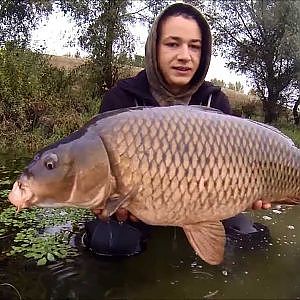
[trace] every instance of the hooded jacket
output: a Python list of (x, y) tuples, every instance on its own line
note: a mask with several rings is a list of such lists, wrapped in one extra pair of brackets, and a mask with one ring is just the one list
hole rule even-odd
[[(183, 3), (176, 3), (169, 6), (157, 17), (152, 26), (146, 44), (145, 69), (134, 77), (121, 80), (105, 94), (101, 105), (100, 112), (123, 108), (138, 106), (159, 106), (180, 104), (189, 105), (204, 105), (219, 109), (225, 113), (232, 113), (227, 96), (220, 89), (209, 82), (204, 81), (206, 75), (209, 67), (211, 55), (211, 35), (209, 26), (205, 19), (199, 11), (191, 5)], [(192, 15), (201, 29), (202, 36), (201, 57), (198, 69), (185, 89), (178, 94), (172, 94), (162, 76), (159, 70), (156, 50), (159, 37), (158, 30), (162, 21), (164, 16), (176, 15), (179, 12), (185, 14)]]
[[(145, 70), (143, 70), (134, 77), (126, 79), (120, 81), (104, 95), (100, 109), (100, 113), (116, 109), (133, 107), (138, 106), (160, 106), (158, 102), (155, 100), (150, 91), (149, 84)], [(227, 114), (231, 114), (231, 108), (227, 96), (221, 91), (220, 87), (215, 86), (209, 82), (204, 82), (192, 96), (189, 105), (203, 105), (212, 107), (220, 110)], [(209, 101), (210, 96), (211, 100)]]

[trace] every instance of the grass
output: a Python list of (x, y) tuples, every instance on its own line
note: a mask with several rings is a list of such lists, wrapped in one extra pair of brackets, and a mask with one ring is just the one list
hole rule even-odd
[(296, 125), (290, 124), (285, 124), (282, 123), (274, 125), (285, 134), (291, 138), (293, 140), (297, 147), (300, 147), (300, 128), (295, 126)]

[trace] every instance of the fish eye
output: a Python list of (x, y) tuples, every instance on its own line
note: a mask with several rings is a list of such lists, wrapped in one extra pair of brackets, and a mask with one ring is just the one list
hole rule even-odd
[(53, 170), (55, 168), (58, 161), (58, 158), (56, 154), (53, 153), (51, 154), (45, 158), (44, 163), (45, 167), (49, 170)]
[(54, 161), (48, 160), (50, 161), (46, 161), (45, 164), (46, 168), (49, 170), (51, 170), (55, 168), (55, 165)]

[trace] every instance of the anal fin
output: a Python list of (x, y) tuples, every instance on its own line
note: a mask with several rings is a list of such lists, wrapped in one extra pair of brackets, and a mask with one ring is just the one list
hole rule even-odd
[(191, 245), (197, 254), (206, 262), (212, 265), (220, 264), (223, 260), (224, 254), (224, 249), (226, 240), (225, 235), (225, 231), (223, 225), (220, 221), (210, 221), (208, 222), (200, 222), (200, 223), (184, 225), (183, 228), (186, 235)]

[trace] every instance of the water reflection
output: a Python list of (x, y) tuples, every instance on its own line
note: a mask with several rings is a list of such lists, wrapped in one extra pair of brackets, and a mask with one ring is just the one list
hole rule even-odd
[[(116, 259), (97, 257), (80, 246), (80, 256), (70, 259), (63, 260), (43, 267), (37, 267), (34, 261), (28, 260), (21, 257), (8, 257), (0, 253), (0, 284), (7, 283), (17, 288), (24, 300), (61, 300), (74, 299), (78, 300), (121, 299), (258, 299), (266, 298), (277, 299), (295, 299), (300, 298), (300, 282), (298, 272), (300, 265), (300, 238), (298, 232), (300, 225), (300, 207), (277, 207), (273, 210), (256, 212), (251, 212), (251, 218), (268, 226), (271, 233), (272, 239), (262, 247), (255, 247), (248, 249), (241, 248), (232, 241), (227, 243), (224, 263), (218, 266), (212, 266), (208, 265), (195, 255), (188, 243), (181, 229), (167, 228), (155, 228), (148, 243), (147, 250), (140, 255), (121, 259)], [(7, 154), (0, 156), (0, 191), (10, 188), (10, 182), (13, 182), (30, 158), (17, 158)], [(0, 299), (8, 300), (19, 299), (15, 291), (9, 285), (0, 286)], [(10, 237), (0, 239), (0, 246), (1, 252), (10, 246)], [(9, 205), (3, 199), (0, 209)]]

